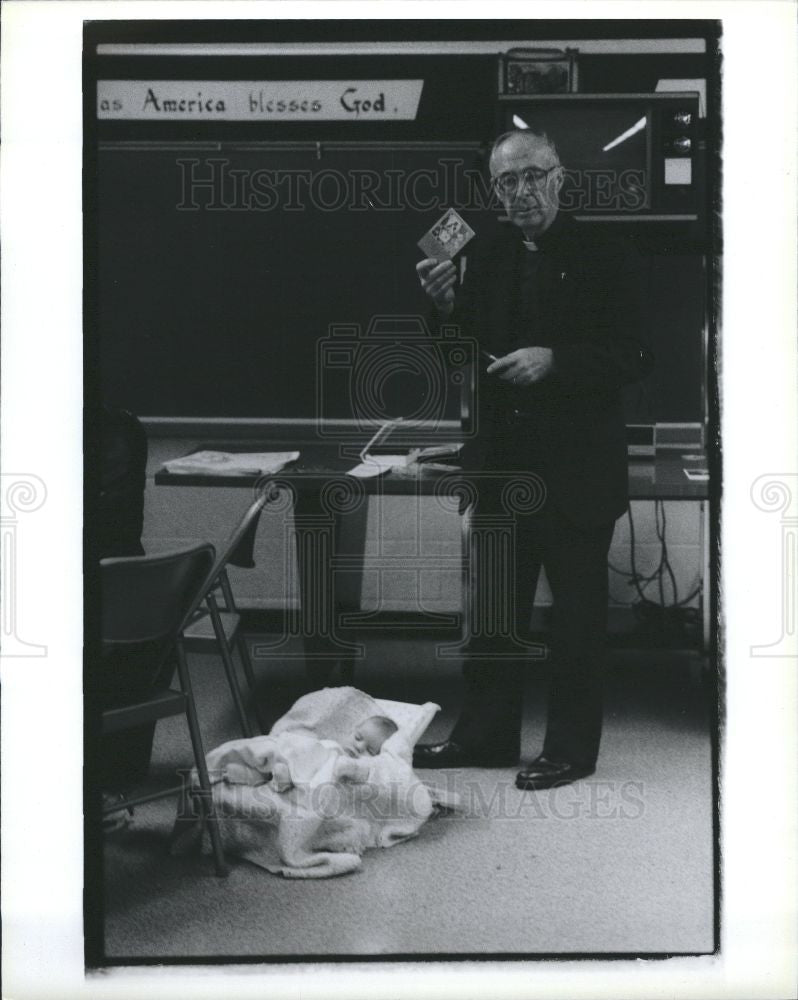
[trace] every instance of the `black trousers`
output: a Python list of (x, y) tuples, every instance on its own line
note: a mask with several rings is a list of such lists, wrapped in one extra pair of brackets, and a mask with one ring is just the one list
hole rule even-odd
[(577, 525), (563, 516), (545, 493), (545, 473), (506, 472), (477, 475), (470, 533), (469, 635), (464, 654), (464, 702), (451, 738), (467, 748), (519, 756), (525, 674), (531, 665), (541, 661), (544, 651), (529, 644), (529, 623), (541, 565), (545, 568), (553, 596), (553, 616), (550, 648), (552, 665), (543, 753), (550, 758), (592, 768), (597, 760), (602, 727), (603, 650), (606, 632), (608, 594), (607, 559), (615, 522), (593, 526)]

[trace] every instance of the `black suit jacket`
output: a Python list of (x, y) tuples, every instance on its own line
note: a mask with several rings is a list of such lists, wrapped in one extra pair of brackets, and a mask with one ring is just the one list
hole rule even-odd
[[(484, 372), (488, 362), (477, 359), (477, 436), (466, 445), (465, 458), (468, 468), (501, 469), (511, 454), (518, 468), (529, 454), (532, 465), (539, 464), (551, 503), (576, 524), (607, 524), (626, 510), (628, 485), (626, 433), (620, 391), (625, 384), (639, 380), (649, 369), (652, 357), (642, 344), (639, 301), (640, 284), (632, 250), (627, 242), (602, 239), (561, 214), (537, 241), (540, 255), (537, 313), (531, 324), (520, 316), (520, 280), (525, 248), (520, 230), (510, 224), (471, 255), (452, 316), (445, 322), (458, 325), (464, 337), (473, 338), (478, 347), (498, 356), (521, 346), (541, 346), (553, 349), (554, 371), (532, 387), (513, 388)], [(508, 424), (507, 415), (517, 409), (528, 416)]]

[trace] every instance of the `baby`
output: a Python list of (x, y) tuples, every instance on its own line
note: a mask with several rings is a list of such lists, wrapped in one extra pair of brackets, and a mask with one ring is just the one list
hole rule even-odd
[(351, 738), (340, 743), (346, 756), (342, 756), (335, 764), (334, 774), (337, 779), (345, 779), (359, 783), (395, 781), (397, 766), (408, 766), (412, 751), (405, 741), (387, 741), (398, 732), (398, 726), (390, 718), (383, 716), (371, 716), (362, 722), (354, 731)]
[(342, 741), (341, 746), (344, 752), (350, 757), (375, 756), (379, 754), (383, 744), (388, 738), (398, 731), (398, 727), (395, 722), (386, 716), (374, 715), (366, 719), (357, 726), (349, 738)]
[(307, 770), (308, 766), (319, 777), (326, 758), (318, 755), (325, 752), (340, 755), (334, 764), (331, 774), (335, 779), (346, 779), (363, 783), (378, 774), (372, 768), (371, 758), (379, 757), (384, 743), (398, 730), (398, 726), (388, 716), (374, 715), (363, 720), (348, 737), (343, 738), (340, 743), (326, 739), (318, 739), (310, 734), (288, 733), (276, 738), (284, 744), (291, 743), (295, 752), (288, 759), (277, 757), (273, 763), (271, 782), (273, 789), (283, 793), (297, 785), (303, 778), (313, 780)]
[(320, 739), (308, 732), (296, 731), (282, 733), (275, 737), (268, 736), (228, 742), (207, 756), (209, 769), (218, 771), (219, 779), (228, 784), (244, 784), (253, 785), (269, 783), (275, 791), (285, 792), (295, 787), (313, 782), (324, 774), (325, 765), (331, 766), (330, 777), (344, 777), (354, 780), (366, 780), (369, 773), (369, 760), (380, 755), (382, 747), (388, 738), (398, 731), (397, 725), (388, 717), (376, 715), (367, 718), (339, 743), (328, 739)]

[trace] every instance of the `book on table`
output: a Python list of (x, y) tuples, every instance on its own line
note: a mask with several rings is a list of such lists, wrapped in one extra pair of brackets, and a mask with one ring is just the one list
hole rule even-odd
[(299, 451), (281, 452), (260, 452), (246, 453), (203, 450), (164, 463), (164, 468), (171, 474), (232, 476), (239, 475), (265, 475), (277, 473), (299, 457)]

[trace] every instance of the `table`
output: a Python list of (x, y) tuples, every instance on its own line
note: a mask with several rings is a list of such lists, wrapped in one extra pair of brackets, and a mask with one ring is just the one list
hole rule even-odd
[[(683, 460), (684, 445), (678, 449), (660, 450), (655, 459), (632, 460), (629, 464), (629, 491), (631, 500), (678, 500), (704, 502), (710, 499), (709, 482), (690, 481), (683, 472), (685, 467), (706, 468), (707, 459), (704, 452), (691, 449), (690, 453), (701, 458), (688, 462)], [(347, 471), (358, 463), (358, 447), (342, 448), (327, 443), (299, 444), (295, 447), (301, 451), (299, 459), (277, 475), (281, 481), (294, 483), (303, 491), (320, 490), (332, 477), (352, 484), (353, 478), (346, 475)], [(434, 492), (436, 481), (441, 474), (425, 471), (417, 481), (399, 476), (392, 472), (369, 480), (361, 480), (368, 495), (428, 495)], [(236, 487), (251, 489), (262, 476), (222, 476), (173, 474), (162, 468), (155, 476), (155, 484), (169, 486)], [(292, 451), (292, 446), (282, 441), (209, 441), (191, 450), (223, 450), (233, 452)]]
[[(346, 474), (358, 461), (358, 449), (317, 442), (299, 445), (300, 459), (271, 478), (292, 493), (300, 593), (298, 632), (304, 644), (306, 666), (311, 682), (324, 684), (337, 664), (346, 680), (352, 677), (355, 663), (363, 647), (341, 636), (340, 623), (357, 624), (363, 568), (367, 510), (369, 496), (447, 496), (456, 498), (465, 476), (454, 468), (450, 474), (424, 469), (415, 477), (391, 472), (369, 479), (356, 479)], [(706, 458), (685, 462), (681, 450), (660, 451), (654, 459), (629, 461), (629, 499), (695, 502), (700, 504), (701, 594), (702, 639), (705, 650), (710, 645), (709, 556), (709, 483), (688, 480), (684, 467), (706, 468)], [(156, 485), (174, 487), (234, 487), (253, 490), (266, 476), (224, 476), (173, 474), (162, 468), (155, 476)], [(208, 441), (195, 450), (258, 452), (291, 450), (284, 443), (256, 441)], [(429, 615), (432, 622), (445, 616)]]

